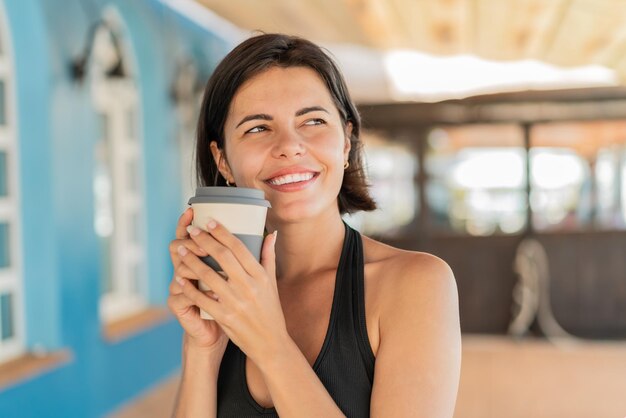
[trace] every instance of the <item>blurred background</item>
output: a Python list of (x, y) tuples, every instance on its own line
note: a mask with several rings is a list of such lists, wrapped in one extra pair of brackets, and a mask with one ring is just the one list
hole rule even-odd
[(368, 177), (380, 210), (346, 218), (356, 229), (398, 247), (434, 253), (452, 265), (458, 284), (464, 360), (455, 417), (621, 417), (626, 415), (626, 120), (626, 1), (613, 0), (0, 0), (0, 417), (170, 417), (179, 378), (181, 330), (165, 306), (172, 270), (167, 249), (177, 220), (195, 186), (192, 153), (196, 120), (204, 84), (217, 63), (235, 44), (259, 31), (298, 34), (325, 46), (340, 65), (363, 118)]

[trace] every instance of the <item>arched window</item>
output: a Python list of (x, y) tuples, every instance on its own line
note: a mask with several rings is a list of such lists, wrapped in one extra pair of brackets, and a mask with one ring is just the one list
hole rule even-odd
[(8, 37), (7, 22), (2, 4), (0, 4), (0, 361), (4, 361), (20, 354), (24, 349), (22, 279), (20, 233), (18, 173), (18, 149), (16, 139), (15, 109), (12, 54)]
[(90, 71), (93, 102), (100, 124), (100, 134), (95, 147), (94, 181), (95, 217), (95, 230), (100, 240), (102, 257), (100, 315), (103, 322), (109, 322), (139, 311), (146, 307), (147, 301), (145, 230), (145, 215), (143, 169), (143, 143), (139, 123), (141, 111), (137, 81), (133, 77), (133, 60), (124, 41), (121, 19), (110, 10), (95, 35), (92, 65)]

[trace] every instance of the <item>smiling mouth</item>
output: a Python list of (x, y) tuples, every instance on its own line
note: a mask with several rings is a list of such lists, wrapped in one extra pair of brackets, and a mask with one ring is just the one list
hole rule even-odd
[(280, 176), (271, 179), (266, 181), (271, 185), (278, 186), (289, 184), (300, 183), (305, 182), (310, 180), (318, 175), (319, 173), (307, 172), (305, 173), (297, 173)]

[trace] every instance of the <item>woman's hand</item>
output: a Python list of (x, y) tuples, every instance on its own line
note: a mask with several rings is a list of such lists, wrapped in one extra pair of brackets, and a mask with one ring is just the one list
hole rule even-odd
[(200, 260), (195, 253), (182, 244), (178, 249), (181, 259), (181, 264), (215, 292), (216, 297), (212, 298), (201, 292), (185, 279), (182, 286), (183, 294), (193, 303), (212, 315), (228, 336), (249, 358), (257, 363), (274, 355), (289, 338), (277, 288), (275, 268), (275, 251), (276, 233), (268, 235), (264, 240), (260, 264), (241, 241), (220, 224), (211, 220), (206, 227), (208, 232), (195, 228), (190, 229), (191, 238), (199, 248), (211, 255), (222, 268), (228, 279), (227, 281)]
[[(180, 323), (186, 333), (185, 340), (186, 346), (204, 349), (217, 349), (222, 355), (229, 339), (216, 321), (205, 320), (200, 317), (199, 309), (194, 302), (185, 295), (179, 281), (185, 282), (187, 287), (194, 287), (194, 283), (181, 278), (197, 279), (194, 273), (182, 263), (178, 248), (182, 246), (192, 253), (203, 257), (209, 255), (190, 238), (186, 228), (191, 224), (193, 217), (193, 210), (189, 207), (181, 216), (178, 222), (176, 230), (176, 239), (171, 242), (169, 248), (171, 257), (175, 272), (169, 288), (168, 306)], [(207, 297), (214, 297), (213, 292), (206, 292)]]

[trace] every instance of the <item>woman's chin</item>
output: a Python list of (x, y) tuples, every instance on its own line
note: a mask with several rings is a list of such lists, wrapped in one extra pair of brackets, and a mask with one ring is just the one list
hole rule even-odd
[(290, 206), (272, 207), (268, 212), (268, 223), (299, 223), (315, 217), (317, 211), (309, 205), (288, 205)]

